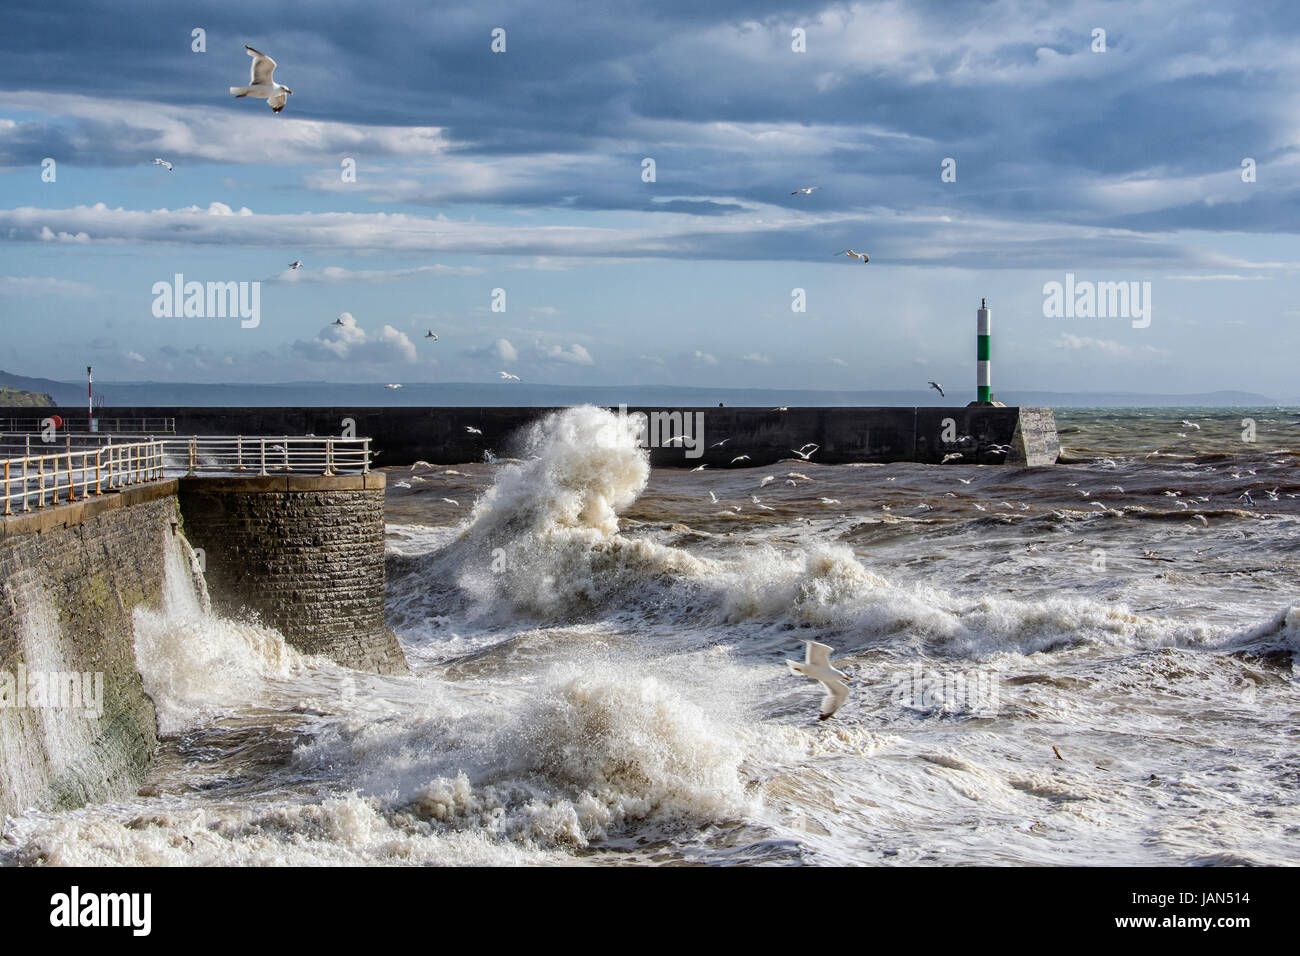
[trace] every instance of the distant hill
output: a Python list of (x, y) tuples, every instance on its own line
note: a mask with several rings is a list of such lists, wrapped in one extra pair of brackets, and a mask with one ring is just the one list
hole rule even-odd
[(79, 388), (74, 385), (48, 379), (23, 376), (0, 370), (0, 386), (12, 390), (37, 394), (47, 399), (49, 405), (72, 404), (79, 398), (84, 399), (85, 393), (84, 382)]
[(49, 394), (20, 390), (0, 385), (0, 407), (49, 407), (56, 404)]
[[(743, 406), (962, 406), (974, 399), (973, 388), (950, 387), (944, 399), (932, 390), (789, 389), (785, 388), (726, 388), (703, 386), (623, 385), (588, 386), (523, 383), (408, 383), (400, 390), (385, 389), (382, 383), (305, 382), (281, 383), (97, 382), (96, 398), (115, 410), (143, 407), (194, 406), (224, 407), (347, 406), (565, 406), (579, 404), (680, 407)], [(1059, 407), (1269, 407), (1279, 404), (1275, 398), (1257, 393), (1233, 391), (1181, 394), (1159, 394), (1128, 392), (1045, 392), (1005, 388), (997, 390), (996, 399), (1006, 404)], [(48, 395), (61, 406), (78, 407), (86, 403), (85, 381), (65, 382), (21, 376), (0, 370), (0, 386)]]

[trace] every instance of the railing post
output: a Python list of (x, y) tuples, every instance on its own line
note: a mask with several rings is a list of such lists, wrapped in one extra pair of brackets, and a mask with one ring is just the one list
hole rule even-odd
[(189, 466), (188, 473), (192, 477), (195, 473), (197, 454), (197, 436), (192, 436), (189, 447)]
[(266, 451), (265, 438), (259, 439), (260, 453), (260, 476), (267, 476), (266, 465)]
[[(73, 476), (72, 454), (69, 449), (67, 453), (68, 481), (69, 486), (68, 491), (68, 502), (75, 502), (77, 499), (75, 495), (75, 484)], [(68, 440), (70, 449), (70, 438)]]
[(28, 485), (28, 468), (30, 456), (25, 456), (23, 459), (22, 489), (23, 487), (23, 511), (26, 512), (30, 511), (30, 507)]
[[(39, 493), (38, 508), (44, 508), (45, 490), (45, 456), (39, 456), (37, 460), (40, 469), (39, 476)], [(57, 483), (55, 495), (57, 504)]]
[(363, 474), (369, 474), (370, 470), (370, 438), (363, 439)]
[(242, 460), (242, 435), (237, 435), (236, 438), (237, 445), (236, 446), (237, 453), (236, 462), (236, 469), (241, 471), (246, 470)]
[(334, 473), (334, 442), (333, 438), (326, 438), (326, 465), (324, 473), (327, 476), (332, 476)]
[(12, 514), (10, 498), (10, 461), (6, 459), (4, 465), (5, 496), (4, 507), (4, 515), (8, 516)]

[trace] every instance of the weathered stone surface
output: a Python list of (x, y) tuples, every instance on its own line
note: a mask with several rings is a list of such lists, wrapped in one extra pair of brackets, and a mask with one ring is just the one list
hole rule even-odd
[(215, 609), (227, 614), (254, 613), (262, 622), (278, 629), (292, 646), (305, 653), (322, 655), (350, 667), (380, 673), (406, 673), (407, 666), (395, 636), (384, 624), (384, 493), (375, 476), (341, 476), (337, 478), (187, 478), (180, 481), (180, 505), (188, 541), (204, 551), (207, 583)]
[(135, 496), (135, 507), (122, 507), (122, 496), (110, 495), (77, 506), (43, 509), (37, 517), (7, 519), (0, 543), (0, 680), (16, 681), (20, 668), (27, 673), (102, 674), (103, 714), (95, 718), (78, 709), (7, 705), (0, 707), (0, 814), (28, 807), (61, 808), (121, 797), (134, 791), (152, 759), (157, 739), (154, 705), (145, 692), (135, 662), (133, 612), (138, 605), (160, 606), (164, 590), (163, 538), (178, 519), (175, 500), (157, 488)]
[(1026, 407), (1019, 409), (1019, 417), (1011, 443), (1012, 448), (1007, 457), (1007, 463), (1036, 467), (1056, 464), (1060, 454), (1060, 445), (1052, 408)]

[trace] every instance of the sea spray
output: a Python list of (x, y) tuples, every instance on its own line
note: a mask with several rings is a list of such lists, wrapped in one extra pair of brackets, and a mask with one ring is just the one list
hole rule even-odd
[(762, 747), (749, 723), (732, 713), (725, 689), (727, 669), (720, 665), (715, 696), (725, 698), (713, 709), (702, 701), (704, 688), (677, 685), (630, 662), (594, 657), (577, 664), (556, 665), (521, 693), (477, 698), (476, 704), (433, 708), (388, 721), (348, 721), (332, 725), (296, 753), (296, 766), (304, 773), (319, 767), (346, 768), (346, 780), (365, 794), (382, 797), (387, 813), (407, 814), (443, 827), (483, 831), (495, 837), (547, 846), (581, 846), (625, 830), (630, 824), (652, 822), (665, 830), (741, 817), (756, 804), (741, 766), (749, 753)]
[(157, 611), (140, 605), (134, 612), (136, 662), (146, 691), (154, 701), (162, 734), (175, 733), (240, 704), (256, 700), (265, 679), (294, 673), (303, 659), (276, 631), (256, 624), (219, 617), (210, 611), (205, 591), (189, 544), (179, 535), (163, 534), (164, 586), (163, 607)]

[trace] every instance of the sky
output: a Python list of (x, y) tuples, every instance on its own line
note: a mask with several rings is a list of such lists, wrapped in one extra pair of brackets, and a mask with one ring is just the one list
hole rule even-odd
[[(99, 381), (488, 382), (507, 372), (531, 383), (893, 389), (940, 381), (958, 399), (974, 395), (976, 308), (986, 297), (993, 322), (993, 389), (1190, 393), (1232, 388), (1294, 398), (1300, 338), (1300, 5), (1287, 2), (849, 2), (443, 3), (225, 0), (182, 4), (4, 3), (0, 52), (0, 369), (73, 381), (92, 363)], [(225, 314), (159, 315), (157, 285), (239, 282), (259, 303), (256, 323)], [(1052, 284), (1121, 283), (1138, 294), (1123, 315), (1045, 315)], [(249, 82), (248, 43), (278, 61), (275, 80), (294, 90), (282, 112), (228, 90)], [(847, 248), (870, 253), (868, 264), (838, 253)]]

